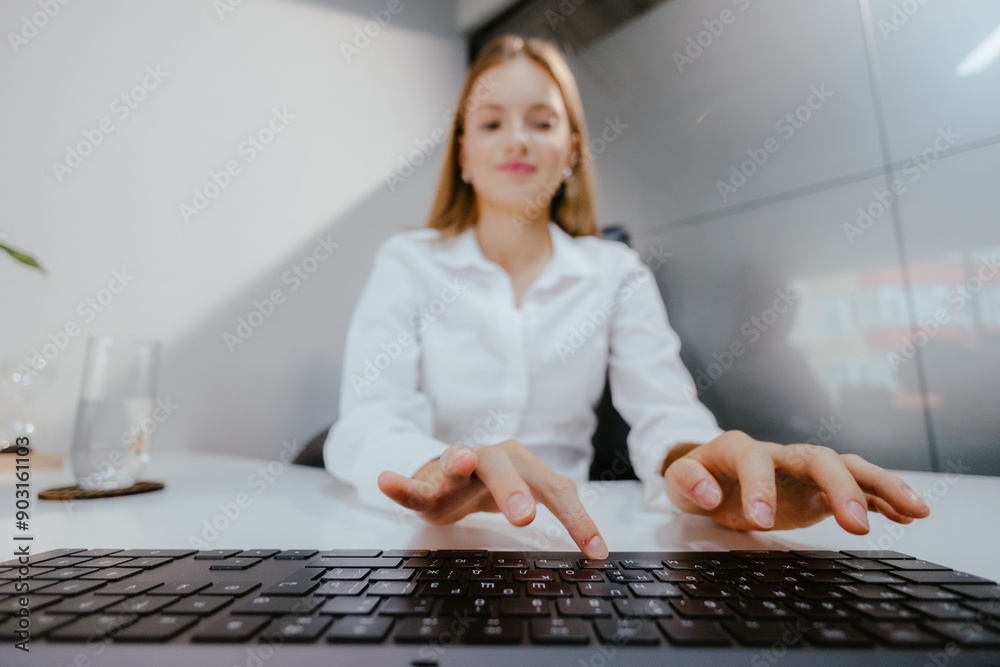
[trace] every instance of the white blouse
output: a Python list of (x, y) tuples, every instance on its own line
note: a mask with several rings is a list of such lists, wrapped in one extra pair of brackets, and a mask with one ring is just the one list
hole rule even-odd
[(356, 486), (361, 501), (390, 510), (397, 506), (377, 488), (378, 473), (388, 469), (410, 477), (454, 443), (478, 447), (516, 438), (556, 471), (586, 483), (593, 450), (594, 412), (608, 376), (614, 406), (631, 427), (627, 441), (634, 468), (643, 484), (643, 501), (650, 507), (675, 511), (667, 499), (659, 469), (668, 450), (679, 442), (708, 442), (722, 433), (711, 413), (696, 399), (692, 379), (679, 357), (680, 339), (670, 326), (654, 277), (632, 248), (592, 236), (572, 237), (552, 222), (548, 223), (554, 252), (548, 265), (523, 296), (521, 309), (516, 307), (512, 281), (504, 269), (484, 256), (472, 228), (443, 243), (431, 243), (439, 234), (428, 227), (394, 234), (381, 245), (347, 331), (340, 396), (340, 414), (324, 445), (325, 466), (331, 474)]

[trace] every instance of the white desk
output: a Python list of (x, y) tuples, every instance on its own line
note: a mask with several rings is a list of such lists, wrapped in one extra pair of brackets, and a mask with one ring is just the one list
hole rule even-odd
[[(536, 520), (529, 527), (515, 528), (499, 515), (478, 513), (446, 527), (432, 527), (402, 508), (398, 514), (370, 509), (358, 503), (352, 488), (338, 482), (323, 470), (263, 460), (187, 451), (157, 451), (144, 478), (165, 481), (166, 489), (146, 494), (70, 502), (38, 500), (37, 491), (74, 482), (68, 469), (32, 471), (31, 529), (34, 553), (57, 548), (336, 548), (363, 547), (392, 548), (481, 548), (523, 550), (576, 550), (565, 531), (547, 510), (540, 506)], [(849, 535), (830, 518), (813, 527), (791, 531), (744, 533), (726, 530), (707, 518), (687, 515), (678, 518), (639, 511), (638, 483), (619, 482), (599, 483), (581, 496), (612, 551), (767, 549), (891, 549), (995, 580), (1000, 580), (1000, 478), (905, 472), (897, 473), (931, 503), (932, 516), (904, 527), (871, 513), (871, 532), (864, 536)], [(3, 540), (13, 545), (14, 484), (11, 472), (0, 478), (0, 514), (3, 518)], [(215, 535), (205, 530), (215, 521), (222, 528)], [(228, 505), (232, 519), (221, 509)]]

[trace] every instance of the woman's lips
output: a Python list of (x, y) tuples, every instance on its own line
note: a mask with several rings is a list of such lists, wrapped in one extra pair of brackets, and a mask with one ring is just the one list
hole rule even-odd
[(514, 163), (502, 163), (498, 168), (503, 171), (516, 174), (526, 174), (533, 173), (536, 169), (534, 166), (527, 163), (519, 162)]

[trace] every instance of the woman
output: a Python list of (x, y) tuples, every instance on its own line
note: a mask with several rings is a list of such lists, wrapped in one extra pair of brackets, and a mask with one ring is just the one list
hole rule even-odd
[(379, 248), (372, 273), (353, 315), (346, 342), (340, 418), (325, 441), (324, 456), (329, 472), (355, 484), (363, 501), (377, 505), (398, 504), (414, 510), (433, 525), (447, 524), (475, 511), (503, 512), (514, 526), (533, 522), (536, 501), (549, 507), (588, 558), (605, 558), (609, 550), (577, 496), (575, 483), (586, 479), (595, 420), (593, 411), (608, 376), (614, 404), (632, 428), (627, 442), (647, 503), (706, 515), (731, 528), (768, 530), (807, 526), (832, 514), (843, 528), (858, 535), (868, 532), (867, 511), (877, 511), (902, 524), (929, 515), (929, 509), (902, 480), (855, 455), (839, 455), (825, 447), (759, 442), (739, 431), (722, 432), (707, 409), (682, 391), (693, 382), (679, 359), (679, 340), (669, 325), (655, 282), (637, 254), (622, 244), (598, 238), (593, 209), (588, 140), (578, 90), (567, 65), (553, 44), (507, 35), (489, 43), (471, 67), (462, 88), (428, 227), (394, 235)]

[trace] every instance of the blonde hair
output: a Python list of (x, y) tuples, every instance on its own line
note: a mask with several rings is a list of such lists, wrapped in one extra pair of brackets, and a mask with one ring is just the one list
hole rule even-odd
[(434, 201), (427, 226), (440, 230), (439, 240), (452, 237), (475, 225), (477, 212), (475, 192), (471, 185), (462, 181), (459, 166), (459, 137), (463, 135), (465, 127), (466, 106), (473, 88), (483, 71), (523, 55), (539, 65), (552, 77), (560, 89), (568, 115), (570, 135), (578, 138), (578, 159), (572, 174), (553, 196), (550, 203), (550, 218), (571, 236), (598, 235), (594, 213), (593, 188), (588, 148), (589, 142), (581, 100), (576, 82), (564, 58), (555, 44), (544, 40), (503, 34), (485, 46), (469, 69), (460, 93), (446, 149), (446, 154)]

